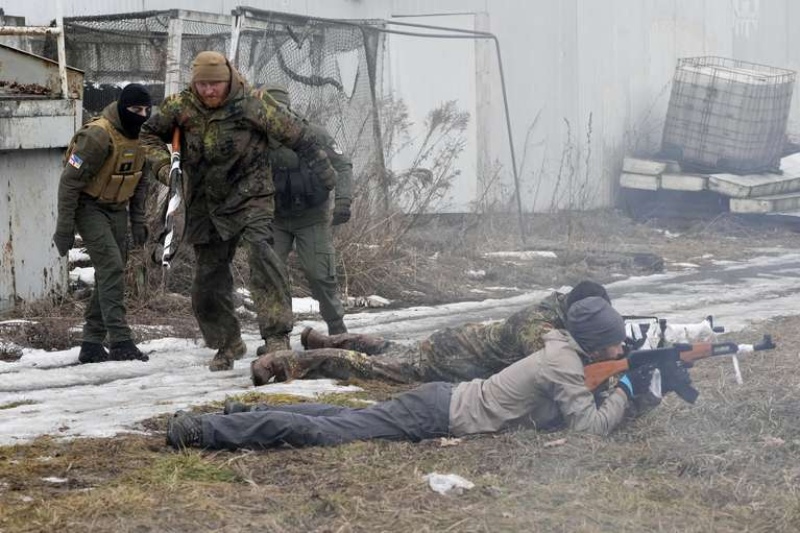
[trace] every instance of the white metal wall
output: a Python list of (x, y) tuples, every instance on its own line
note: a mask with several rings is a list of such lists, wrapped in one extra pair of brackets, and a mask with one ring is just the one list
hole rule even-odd
[[(591, 205), (610, 205), (623, 154), (652, 152), (659, 145), (675, 64), (680, 56), (718, 55), (792, 69), (800, 68), (800, 49), (792, 26), (800, 12), (800, 3), (789, 0), (612, 0), (596, 1), (574, 0), (533, 0), (526, 2), (488, 2), (492, 28), (502, 41), (518, 151), (522, 151), (526, 130), (539, 111), (541, 117), (531, 136), (530, 156), (531, 167), (525, 169), (524, 181), (528, 190), (541, 178), (542, 182), (535, 203), (536, 210), (549, 209), (567, 140), (567, 121), (572, 132), (573, 151), (578, 177), (587, 175), (597, 194), (590, 195)], [(800, 91), (796, 90), (791, 122), (798, 124)], [(534, 199), (529, 190), (525, 197), (527, 209), (534, 205)], [(492, 152), (502, 155), (503, 147), (495, 142)], [(530, 171), (544, 168), (544, 176), (531, 176)], [(503, 139), (495, 133), (489, 140)], [(592, 115), (591, 132), (587, 122)], [(491, 132), (500, 131), (496, 123)]]
[[(576, 183), (588, 181), (589, 191), (576, 207), (610, 206), (623, 155), (653, 152), (659, 145), (675, 65), (680, 56), (720, 55), (800, 71), (800, 37), (793, 29), (800, 17), (800, 2), (790, 0), (476, 0), (472, 2), (394, 0), (394, 14), (457, 12), (486, 10), (491, 31), (499, 37), (502, 49), (518, 163), (524, 162), (522, 181), (524, 209), (549, 210), (555, 197), (563, 207), (570, 199), (553, 193), (565, 190), (571, 173)], [(478, 144), (488, 143), (490, 155), (511, 168), (496, 69), (491, 87), (489, 126), (478, 130)], [(800, 125), (800, 90), (796, 89), (789, 130)], [(530, 128), (530, 137), (526, 149), (525, 140)]]

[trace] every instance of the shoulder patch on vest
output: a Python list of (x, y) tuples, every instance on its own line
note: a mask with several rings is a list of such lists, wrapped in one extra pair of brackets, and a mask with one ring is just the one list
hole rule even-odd
[(68, 160), (68, 164), (79, 170), (83, 163), (83, 162), (82, 158), (77, 154), (73, 152), (70, 156)]

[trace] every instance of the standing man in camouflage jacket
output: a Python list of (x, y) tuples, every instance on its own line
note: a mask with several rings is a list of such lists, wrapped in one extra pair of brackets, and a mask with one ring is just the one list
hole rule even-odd
[[(145, 164), (144, 151), (138, 140), (140, 128), (150, 115), (151, 99), (146, 89), (140, 84), (129, 84), (123, 89), (119, 99), (106, 107), (100, 116), (87, 124), (76, 133), (69, 145), (66, 163), (59, 182), (57, 225), (53, 241), (60, 255), (65, 257), (74, 243), (76, 228), (81, 237), (95, 270), (95, 285), (86, 310), (79, 361), (84, 364), (110, 360), (149, 360), (135, 345), (126, 317), (124, 272), (127, 256), (127, 229), (129, 212), (134, 246), (142, 246), (148, 237), (145, 215), (146, 180), (142, 177)], [(102, 343), (109, 341), (110, 352), (106, 351)]]
[(165, 99), (158, 111), (142, 128), (142, 140), (160, 182), (168, 184), (170, 155), (165, 143), (170, 141), (176, 127), (180, 130), (186, 216), (185, 239), (194, 246), (196, 264), (192, 290), (193, 310), (207, 346), (218, 349), (209, 367), (211, 371), (228, 370), (246, 351), (238, 320), (234, 313), (232, 262), (239, 240), (247, 242), (250, 271), (250, 287), (257, 310), (260, 330), (267, 352), (288, 347), (293, 321), (289, 288), (285, 271), (273, 248), (274, 189), (268, 160), (268, 142), (273, 139), (293, 149), (328, 189), (335, 187), (335, 173), (314, 135), (300, 120), (279, 106), (267, 102), (251, 89), (221, 53), (210, 51), (198, 53), (192, 64), (192, 80), (188, 88)]
[[(343, 319), (344, 309), (337, 293), (336, 265), (331, 226), (346, 223), (350, 217), (352, 163), (337, 145), (335, 141), (323, 127), (315, 124), (308, 124), (322, 144), (337, 175), (332, 220), (330, 212), (330, 192), (290, 148), (279, 145), (270, 152), (273, 180), (276, 188), (275, 251), (285, 266), (293, 246), (314, 298), (319, 302), (320, 312), (327, 325), (329, 335), (347, 333)], [(286, 87), (269, 86), (265, 89), (279, 103), (290, 109), (290, 98)]]
[(323, 335), (307, 328), (301, 336), (301, 341), (307, 350), (303, 352), (283, 351), (265, 355), (251, 364), (252, 378), (255, 385), (263, 385), (273, 378), (277, 381), (305, 378), (359, 379), (381, 379), (386, 381), (406, 383), (420, 381), (457, 381), (489, 377), (543, 347), (543, 336), (551, 330), (564, 328), (568, 309), (576, 302), (594, 296), (609, 301), (608, 294), (602, 285), (587, 280), (579, 283), (567, 294), (555, 291), (539, 302), (518, 311), (505, 320), (488, 324), (470, 323), (437, 331), (424, 340), (408, 345), (389, 341), (363, 334)]

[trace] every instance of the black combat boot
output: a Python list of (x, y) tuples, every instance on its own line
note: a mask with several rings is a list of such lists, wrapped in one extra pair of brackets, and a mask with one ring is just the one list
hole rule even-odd
[(167, 431), (166, 440), (167, 444), (178, 450), (190, 447), (201, 447), (203, 434), (200, 416), (187, 413), (179, 410), (167, 423)]
[(104, 362), (109, 360), (109, 355), (108, 353), (102, 344), (88, 341), (82, 341), (81, 348), (79, 355), (79, 362), (82, 364)]
[(112, 343), (110, 344), (109, 360), (120, 361), (139, 360), (145, 362), (149, 360), (149, 356), (140, 351), (133, 341), (131, 339)]
[(227, 401), (224, 405), (223, 414), (227, 415), (242, 412), (247, 412), (251, 411), (251, 407), (248, 405), (240, 402), (232, 401)]
[(230, 342), (223, 347), (219, 349), (212, 360), (209, 365), (209, 370), (213, 372), (231, 370), (235, 360), (241, 359), (247, 350), (246, 345), (240, 337)]

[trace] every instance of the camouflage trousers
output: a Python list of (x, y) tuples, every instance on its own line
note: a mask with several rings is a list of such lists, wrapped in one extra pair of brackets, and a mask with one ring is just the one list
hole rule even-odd
[(127, 259), (127, 233), (128, 217), (127, 210), (120, 206), (106, 206), (85, 195), (81, 195), (76, 213), (76, 222), (77, 228), (95, 270), (95, 285), (84, 315), (83, 341), (101, 343), (107, 340), (111, 343), (132, 339), (131, 330), (127, 323), (124, 299), (125, 293), (125, 266)]
[(235, 314), (233, 295), (233, 276), (231, 266), (239, 242), (243, 239), (246, 243), (250, 274), (249, 287), (255, 306), (262, 338), (288, 335), (293, 325), (290, 292), (283, 265), (273, 250), (271, 232), (267, 227), (257, 230), (246, 228), (240, 236), (223, 241), (215, 231), (208, 243), (194, 245), (196, 264), (191, 294), (194, 313), (207, 346), (213, 348), (223, 348), (241, 336), (240, 324)]

